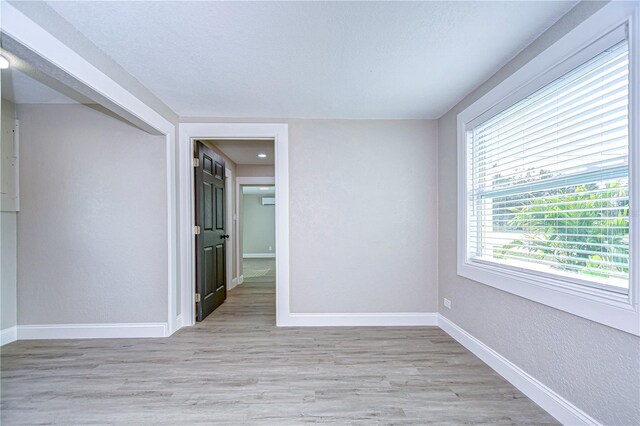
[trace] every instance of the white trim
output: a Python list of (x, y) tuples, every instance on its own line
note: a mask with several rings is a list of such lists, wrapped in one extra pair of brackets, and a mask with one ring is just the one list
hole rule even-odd
[(593, 49), (594, 42), (600, 45), (620, 35), (612, 31), (628, 22), (629, 27), (630, 69), (630, 205), (630, 251), (632, 258), (640, 252), (640, 162), (640, 92), (640, 60), (640, 32), (636, 26), (640, 18), (640, 7), (638, 2), (610, 2), (557, 42), (503, 81), (459, 114), (457, 118), (457, 274), (473, 280), (635, 335), (640, 335), (640, 262), (630, 262), (629, 295), (623, 296), (581, 285), (576, 282), (514, 269), (467, 259), (466, 216), (467, 192), (466, 181), (466, 129), (479, 117), (491, 114), (533, 92), (542, 85), (585, 60), (586, 49)]
[(13, 326), (5, 329), (0, 330), (0, 346), (2, 346), (13, 342), (17, 340), (17, 326)]
[(636, 335), (640, 335), (640, 223), (640, 3), (635, 2), (635, 12), (629, 22), (629, 40), (630, 58), (634, 58), (630, 64), (630, 94), (631, 98), (630, 107), (630, 124), (629, 135), (630, 139), (629, 156), (630, 167), (629, 171), (630, 223), (630, 254), (634, 254), (635, 259), (630, 257), (630, 302), (635, 305), (636, 313), (635, 322), (637, 326)]
[(244, 253), (242, 257), (245, 258), (276, 258), (275, 253)]
[(238, 279), (237, 278), (233, 278), (231, 282), (231, 286), (227, 289), (230, 290), (234, 288), (237, 287), (238, 283)]
[(311, 327), (330, 326), (334, 327), (339, 326), (438, 326), (438, 314), (434, 312), (420, 313), (401, 312), (399, 313), (291, 313), (287, 319), (286, 326), (306, 327), (307, 326)]
[(178, 245), (176, 240), (178, 219), (176, 205), (178, 197), (178, 189), (176, 185), (176, 155), (175, 126), (161, 115), (66, 45), (7, 2), (2, 2), (2, 18), (0, 27), (3, 32), (42, 58), (109, 100), (113, 105), (127, 112), (142, 125), (155, 130), (165, 136), (167, 213), (167, 250), (168, 254), (167, 271), (167, 336), (176, 331), (177, 305), (177, 291), (179, 283), (177, 279), (178, 263)]
[(600, 425), (596, 420), (535, 378), (445, 317), (440, 314), (438, 320), (439, 327), (480, 359), (515, 387), (563, 424), (572, 425)]
[[(276, 221), (276, 322), (278, 326), (285, 324), (289, 314), (289, 200), (288, 125), (272, 123), (180, 123), (179, 128), (180, 139), (179, 158), (180, 202), (180, 256), (182, 291), (182, 309), (185, 326), (191, 325), (195, 323), (194, 308), (194, 252), (195, 242), (192, 230), (194, 218), (193, 182), (192, 161), (194, 139), (273, 139), (275, 155), (275, 184), (277, 188)], [(236, 181), (242, 178), (236, 177)]]
[(166, 336), (168, 325), (165, 323), (117, 323), (113, 324), (64, 324), (42, 325), (22, 325), (18, 326), (18, 340), (24, 340), (55, 339), (83, 339), (106, 338), (157, 338)]
[(229, 236), (225, 249), (226, 263), (225, 261), (226, 275), (226, 281), (227, 291), (236, 286), (233, 282), (234, 274), (232, 271), (233, 267), (233, 244), (230, 243), (235, 241), (235, 223), (233, 215), (232, 195), (234, 190), (233, 179), (233, 173), (229, 168), (225, 168), (225, 199), (226, 205), (225, 218), (226, 232)]

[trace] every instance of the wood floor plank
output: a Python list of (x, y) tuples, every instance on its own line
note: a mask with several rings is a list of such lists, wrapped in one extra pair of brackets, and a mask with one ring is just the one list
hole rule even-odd
[(262, 282), (247, 282), (229, 292), (228, 300), (206, 320), (164, 339), (134, 339), (19, 341), (3, 347), (1, 357), (0, 417), (3, 425), (24, 424), (234, 424), (279, 425), (321, 424), (558, 424), (554, 419), (437, 327), (275, 328), (275, 284)]

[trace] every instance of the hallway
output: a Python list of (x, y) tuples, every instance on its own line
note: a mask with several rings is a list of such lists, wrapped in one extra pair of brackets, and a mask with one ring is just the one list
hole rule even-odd
[(230, 291), (227, 301), (205, 321), (165, 339), (18, 341), (2, 348), (2, 424), (56, 423), (61, 424), (115, 423), (172, 424), (202, 423), (213, 424), (271, 424), (276, 425), (314, 423), (354, 424), (497, 423), (557, 423), (551, 417), (441, 330), (433, 327), (377, 328), (275, 328), (274, 283), (250, 282)]
[(276, 262), (275, 258), (244, 258), (242, 264), (242, 273), (244, 281), (242, 282), (271, 282), (275, 281), (275, 266)]

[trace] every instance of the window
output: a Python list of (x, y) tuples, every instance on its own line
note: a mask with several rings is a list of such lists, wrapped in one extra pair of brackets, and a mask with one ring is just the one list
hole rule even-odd
[(629, 288), (629, 103), (629, 50), (627, 40), (622, 40), (504, 111), (467, 130), (467, 258), (554, 276), (559, 279), (572, 279), (583, 284), (626, 294)]
[(457, 274), (477, 282), (640, 336), (640, 107), (640, 33), (635, 25), (640, 19), (640, 3), (612, 1), (458, 114), (457, 247)]

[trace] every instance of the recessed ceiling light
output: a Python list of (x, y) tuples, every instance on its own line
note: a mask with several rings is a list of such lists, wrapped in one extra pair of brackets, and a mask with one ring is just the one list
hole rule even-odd
[(259, 189), (263, 191), (267, 191), (270, 189), (267, 187), (260, 187)]
[(9, 67), (9, 62), (4, 56), (0, 55), (0, 69), (8, 69)]
[(266, 158), (268, 156), (264, 153), (260, 153), (259, 152), (258, 157), (262, 158)]

